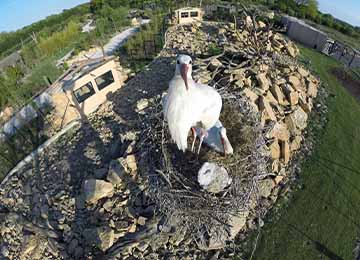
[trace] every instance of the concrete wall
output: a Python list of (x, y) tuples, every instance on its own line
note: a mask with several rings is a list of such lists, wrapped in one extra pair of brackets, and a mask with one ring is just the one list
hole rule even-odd
[[(118, 70), (118, 66), (114, 60), (112, 60), (95, 69), (78, 79), (71, 85), (65, 89), (64, 89), (72, 105), (76, 107), (81, 114), (87, 115), (93, 112), (102, 104), (107, 100), (107, 95), (110, 93), (120, 89), (124, 82), (127, 78), (127, 75), (123, 74)], [(74, 94), (74, 91), (80, 88), (91, 81), (95, 93), (90, 97), (81, 103), (78, 102)], [(115, 81), (100, 91), (94, 79), (111, 70), (114, 80)]]
[(33, 99), (32, 103), (27, 105), (22, 108), (17, 112), (1, 127), (0, 132), (0, 140), (6, 137), (10, 137), (16, 133), (16, 131), (39, 116), (38, 110), (43, 110), (49, 107), (52, 107), (52, 101), (50, 96), (46, 93), (42, 93), (42, 94)]
[(315, 50), (321, 51), (323, 50), (327, 42), (328, 37), (325, 33), (321, 32), (310, 26), (296, 21), (287, 21), (287, 33), (288, 37), (296, 41), (301, 43), (310, 48), (317, 49)]

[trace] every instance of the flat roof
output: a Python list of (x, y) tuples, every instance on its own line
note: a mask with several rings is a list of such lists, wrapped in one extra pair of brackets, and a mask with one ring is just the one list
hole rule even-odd
[(117, 57), (113, 56), (108, 56), (110, 57), (91, 59), (75, 63), (64, 73), (56, 80), (48, 90), (47, 92), (51, 93), (55, 93), (60, 91), (61, 89), (65, 89), (72, 85), (75, 81), (88, 74), (92, 71), (109, 62), (115, 59)]
[(326, 33), (308, 24), (304, 21), (295, 17), (290, 16), (286, 15), (283, 16), (291, 22), (296, 23), (303, 26), (308, 28), (314, 31), (318, 32), (322, 34), (327, 35)]
[(182, 8), (175, 10), (175, 12), (180, 11), (185, 11), (196, 10), (200, 10), (203, 8), (197, 7), (186, 7)]

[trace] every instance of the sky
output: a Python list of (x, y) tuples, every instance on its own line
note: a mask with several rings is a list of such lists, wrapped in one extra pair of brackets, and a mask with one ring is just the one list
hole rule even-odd
[(319, 4), (319, 8), (321, 12), (325, 13), (329, 13), (333, 15), (335, 17), (339, 19), (349, 23), (356, 26), (360, 26), (360, 0), (318, 0)]
[[(64, 9), (68, 9), (82, 3), (89, 2), (89, 0), (0, 0), (0, 15), (1, 19), (0, 24), (0, 31), (12, 31), (23, 27), (32, 23), (40, 20), (52, 14), (60, 13)], [(319, 4), (319, 9), (324, 13), (330, 13), (335, 17), (357, 26), (360, 26), (360, 0), (318, 0)]]
[(27, 25), (29, 25), (46, 17), (53, 14), (61, 13), (63, 9), (68, 9), (78, 5), (82, 3), (89, 2), (89, 0), (0, 0), (0, 31), (13, 31), (21, 28)]

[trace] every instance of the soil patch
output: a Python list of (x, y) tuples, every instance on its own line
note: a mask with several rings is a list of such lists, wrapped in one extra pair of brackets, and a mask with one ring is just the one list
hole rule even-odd
[(360, 80), (358, 80), (356, 79), (347, 72), (345, 70), (338, 68), (333, 68), (332, 70), (331, 68), (331, 73), (335, 75), (335, 76), (350, 93), (360, 102)]

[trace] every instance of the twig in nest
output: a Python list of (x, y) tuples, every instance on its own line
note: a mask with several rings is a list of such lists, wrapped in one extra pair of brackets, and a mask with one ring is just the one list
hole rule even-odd
[(172, 185), (170, 181), (166, 175), (160, 170), (156, 169), (155, 171), (161, 175), (166, 181), (171, 188), (172, 186)]

